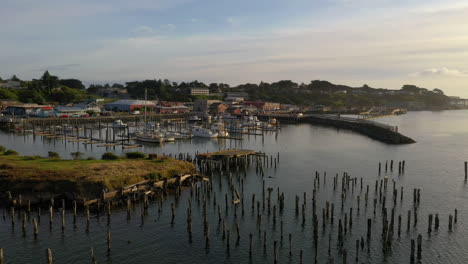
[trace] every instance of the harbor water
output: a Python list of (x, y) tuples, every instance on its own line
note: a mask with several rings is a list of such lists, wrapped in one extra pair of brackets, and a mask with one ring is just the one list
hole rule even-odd
[[(28, 221), (26, 237), (22, 233), (20, 220), (13, 229), (8, 214), (0, 222), (0, 247), (4, 248), (5, 263), (46, 263), (46, 248), (52, 248), (55, 263), (91, 263), (90, 248), (93, 248), (98, 263), (274, 263), (274, 241), (278, 241), (278, 263), (299, 263), (299, 253), (303, 251), (304, 263), (327, 263), (332, 257), (336, 263), (342, 263), (343, 250), (347, 249), (348, 263), (355, 263), (356, 240), (366, 236), (368, 219), (372, 220), (372, 238), (359, 253), (359, 263), (409, 263), (411, 240), (422, 234), (422, 263), (468, 263), (468, 190), (468, 186), (464, 181), (464, 161), (468, 160), (468, 110), (433, 112), (410, 112), (404, 115), (381, 118), (375, 121), (397, 126), (401, 133), (414, 139), (418, 143), (406, 145), (388, 145), (349, 131), (297, 123), (285, 125), (277, 132), (267, 132), (264, 136), (244, 135), (242, 140), (196, 138), (161, 144), (145, 144), (139, 149), (122, 150), (122, 146), (104, 147), (37, 136), (0, 132), (0, 145), (16, 150), (22, 155), (36, 155), (47, 156), (47, 151), (55, 151), (65, 158), (70, 158), (70, 152), (84, 152), (84, 157), (93, 156), (97, 158), (109, 151), (121, 155), (127, 151), (140, 151), (148, 153), (169, 154), (208, 152), (231, 148), (249, 149), (280, 157), (277, 168), (267, 167), (263, 178), (251, 166), (244, 178), (245, 215), (238, 210), (235, 217), (232, 207), (224, 211), (224, 195), (229, 189), (226, 175), (215, 175), (213, 185), (218, 204), (213, 206), (213, 196), (208, 204), (208, 218), (210, 233), (210, 246), (206, 248), (203, 228), (202, 203), (198, 203), (187, 187), (177, 201), (169, 195), (163, 203), (162, 211), (158, 212), (159, 202), (151, 203), (147, 214), (142, 220), (139, 206), (135, 206), (130, 221), (125, 208), (113, 210), (109, 226), (105, 214), (99, 217), (92, 215), (90, 232), (85, 232), (85, 217), (81, 209), (77, 227), (73, 227), (71, 213), (67, 213), (66, 228), (62, 233), (59, 212), (55, 213), (54, 227), (49, 229), (47, 211), (42, 214), (38, 239), (33, 238), (32, 224)], [(381, 209), (373, 214), (374, 184), (388, 176), (387, 207), (390, 215), (392, 204), (392, 180), (395, 180), (398, 191), (404, 186), (404, 200), (395, 204), (396, 220), (401, 213), (402, 220), (401, 237), (395, 234), (391, 250), (383, 254), (381, 234), (382, 224)], [(273, 214), (264, 210), (261, 232), (258, 227), (257, 210), (251, 211), (251, 196), (256, 193), (257, 201), (261, 197), (263, 180), (267, 188), (272, 187), (273, 204), (277, 206), (276, 195), (277, 187), (285, 196), (285, 208), (273, 224)], [(320, 185), (317, 191), (317, 212), (319, 221), (318, 252), (315, 257), (312, 218), (312, 193), (316, 171), (320, 174)], [(358, 181), (341, 211), (341, 177), (345, 173), (363, 180), (364, 186), (362, 192)], [(352, 229), (348, 229), (342, 246), (337, 246), (338, 220), (343, 218), (353, 206)], [(421, 201), (417, 208), (418, 224), (406, 232), (407, 210), (414, 210), (413, 188), (421, 189)], [(335, 204), (335, 223), (322, 228), (322, 211), (327, 201)], [(188, 239), (186, 218), (189, 199), (192, 199), (193, 228), (192, 241)], [(307, 197), (304, 224), (301, 215), (295, 213), (295, 196), (299, 195), (302, 205), (304, 191)], [(229, 251), (218, 219), (218, 205), (231, 235)], [(439, 214), (440, 228), (428, 235), (428, 214)], [(396, 169), (378, 174), (378, 164), (394, 160)], [(458, 220), (452, 231), (448, 232), (448, 217), (458, 208)], [(109, 230), (112, 234), (112, 252), (107, 256), (106, 237)], [(405, 174), (398, 175), (398, 160), (406, 163)], [(364, 204), (365, 185), (369, 185), (369, 201), (367, 209)], [(253, 234), (253, 253), (249, 258), (249, 233)], [(175, 221), (171, 225), (171, 202), (176, 205)], [(337, 192), (333, 190), (333, 178), (337, 173), (339, 177)], [(361, 195), (360, 210), (357, 212), (356, 195)], [(236, 223), (239, 224), (241, 236), (237, 244)], [(292, 237), (292, 250), (289, 254), (289, 233)], [(284, 227), (283, 240), (280, 231), (281, 220)], [(235, 170), (232, 174), (236, 185), (238, 180)], [(329, 256), (329, 239), (331, 235), (331, 251)], [(264, 231), (267, 237), (264, 248)]]

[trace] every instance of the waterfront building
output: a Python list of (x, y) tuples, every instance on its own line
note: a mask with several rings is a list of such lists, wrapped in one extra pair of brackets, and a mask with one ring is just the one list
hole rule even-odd
[(116, 111), (121, 111), (128, 112), (133, 111), (136, 109), (142, 109), (146, 107), (151, 108), (149, 107), (154, 107), (155, 103), (151, 102), (152, 101), (138, 100), (120, 100), (115, 102), (106, 104), (104, 106), (105, 110)]

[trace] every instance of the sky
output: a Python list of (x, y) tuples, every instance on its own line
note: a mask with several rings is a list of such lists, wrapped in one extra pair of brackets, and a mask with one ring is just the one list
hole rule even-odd
[(413, 84), (430, 89), (439, 88), (449, 95), (456, 95), (468, 98), (468, 2), (457, 0), (238, 0), (45, 0), (0, 0), (0, 77), (6, 79), (15, 74), (22, 79), (39, 78), (46, 69), (62, 78), (77, 78), (87, 83), (108, 83), (150, 79), (167, 79), (178, 82), (185, 81), (221, 82), (230, 84), (272, 82), (284, 79), (307, 83), (318, 79), (357, 87), (366, 84), (373, 87), (398, 89), (405, 84)]

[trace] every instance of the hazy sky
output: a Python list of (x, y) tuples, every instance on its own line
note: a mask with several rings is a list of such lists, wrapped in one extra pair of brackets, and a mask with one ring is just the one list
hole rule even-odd
[(442, 88), (447, 94), (468, 97), (468, 4), (465, 0), (235, 0), (45, 0), (0, 0), (0, 77), (7, 78), (14, 74), (23, 79), (38, 78), (46, 68), (57, 76), (78, 78), (86, 82), (119, 82), (144, 79), (165, 78), (176, 81), (226, 82), (233, 85), (247, 82), (274, 81), (285, 79), (307, 83), (316, 78), (359, 87), (365, 83), (371, 86), (397, 89), (407, 83), (429, 88)]

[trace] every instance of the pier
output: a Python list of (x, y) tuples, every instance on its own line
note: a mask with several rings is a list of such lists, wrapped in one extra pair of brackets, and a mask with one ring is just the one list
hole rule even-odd
[(346, 117), (342, 117), (338, 115), (327, 115), (309, 114), (300, 116), (296, 115), (288, 115), (284, 114), (268, 115), (260, 115), (263, 117), (275, 118), (279, 120), (293, 121), (309, 123), (317, 125), (336, 127), (337, 128), (351, 130), (381, 142), (389, 144), (411, 144), (417, 142), (412, 139), (398, 132), (398, 127), (388, 125), (365, 119)]

